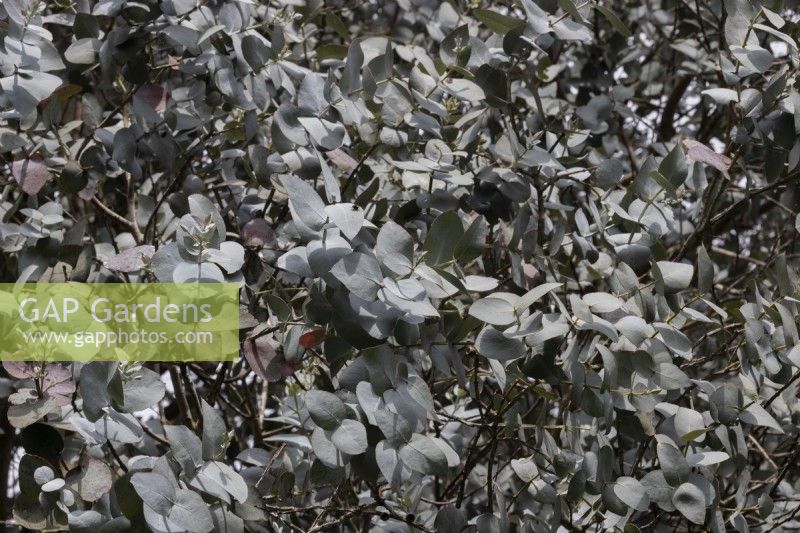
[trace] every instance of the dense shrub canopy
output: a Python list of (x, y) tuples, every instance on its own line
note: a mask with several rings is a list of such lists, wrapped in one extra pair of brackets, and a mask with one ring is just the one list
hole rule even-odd
[[(646, 0), (387, 1), (5, 0), (0, 4), (0, 282), (240, 282), (242, 358), (223, 364), (4, 363), (0, 480), (12, 485), (15, 498), (0, 498), (8, 522), (32, 529), (192, 531), (505, 531), (683, 529), (756, 531), (800, 527), (800, 438), (797, 240), (800, 110), (796, 2)], [(14, 317), (0, 317), (0, 328), (13, 327)]]

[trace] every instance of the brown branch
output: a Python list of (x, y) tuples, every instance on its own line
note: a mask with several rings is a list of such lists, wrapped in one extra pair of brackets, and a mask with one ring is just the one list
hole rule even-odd
[(133, 178), (130, 174), (126, 172), (128, 184), (127, 200), (128, 216), (131, 223), (130, 228), (136, 242), (140, 244), (144, 242), (144, 237), (138, 225), (136, 211), (136, 200), (137, 196), (134, 188)]
[(137, 228), (135, 223), (114, 211), (100, 200), (97, 196), (92, 196), (92, 203), (102, 211), (105, 215), (122, 224), (130, 230), (138, 244), (142, 242), (142, 235)]
[(188, 402), (183, 390), (180, 376), (175, 365), (170, 365), (169, 370), (168, 370), (173, 387), (175, 396), (182, 420), (186, 422), (188, 426), (194, 430), (198, 429), (195, 421), (194, 421), (189, 407)]
[(663, 142), (669, 141), (676, 133), (674, 126), (674, 118), (679, 106), (680, 102), (692, 79), (690, 76), (684, 75), (679, 78), (668, 98), (663, 110), (658, 130), (659, 140)]
[(765, 266), (765, 262), (749, 256), (744, 256), (730, 250), (725, 249), (717, 246), (712, 246), (710, 250), (715, 253), (721, 255), (748, 262), (761, 266)]
[(764, 458), (776, 471), (781, 470), (778, 466), (759, 442), (752, 433), (748, 434), (748, 438), (754, 445), (759, 452)]

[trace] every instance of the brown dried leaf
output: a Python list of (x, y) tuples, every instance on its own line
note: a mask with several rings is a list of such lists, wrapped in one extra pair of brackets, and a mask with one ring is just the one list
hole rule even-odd
[(299, 343), (303, 348), (310, 349), (322, 343), (325, 339), (325, 332), (322, 330), (311, 330), (301, 335), (299, 339)]

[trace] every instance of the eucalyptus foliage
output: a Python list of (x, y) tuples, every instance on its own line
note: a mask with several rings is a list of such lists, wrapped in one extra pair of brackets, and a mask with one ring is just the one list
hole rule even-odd
[[(0, 5), (0, 282), (240, 282), (242, 357), (235, 363), (4, 363), (0, 480), (13, 485), (14, 499), (0, 498), (9, 526), (80, 531), (341, 531), (772, 530), (800, 528), (800, 353), (797, 231), (800, 115), (796, 3), (789, 0), (607, 0), (389, 1), (4, 0)], [(14, 328), (14, 317), (1, 317), (0, 328)]]

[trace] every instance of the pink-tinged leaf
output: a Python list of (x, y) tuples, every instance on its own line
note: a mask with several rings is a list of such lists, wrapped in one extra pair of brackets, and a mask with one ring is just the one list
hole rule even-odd
[(60, 407), (71, 403), (72, 396), (76, 388), (73, 378), (71, 368), (60, 364), (49, 364), (45, 369), (43, 390), (47, 396), (52, 397)]
[(301, 335), (299, 339), (299, 343), (303, 348), (310, 349), (315, 347), (322, 343), (325, 339), (325, 332), (322, 330), (313, 330), (305, 333)]
[(113, 257), (104, 262), (104, 266), (110, 270), (121, 272), (131, 272), (139, 270), (148, 264), (155, 252), (155, 247), (151, 245), (142, 245), (128, 249)]
[(41, 157), (34, 156), (29, 159), (14, 161), (12, 165), (12, 176), (24, 192), (30, 195), (36, 195), (47, 182), (50, 178), (51, 174), (47, 167), (42, 161)]
[(713, 149), (698, 141), (691, 139), (685, 139), (683, 144), (687, 151), (686, 156), (693, 160), (710, 166), (716, 169), (729, 178), (729, 170), (732, 162), (730, 158), (721, 154), (716, 153)]
[(523, 267), (523, 274), (527, 289), (531, 289), (538, 285), (541, 282), (542, 278), (541, 274), (538, 270), (534, 265), (529, 263), (524, 263), (522, 269)]
[(254, 218), (245, 224), (241, 231), (241, 237), (244, 245), (249, 248), (260, 248), (275, 240), (275, 235), (273, 229), (267, 221), (261, 218)]
[(168, 91), (162, 86), (157, 84), (147, 83), (139, 88), (136, 92), (136, 95), (158, 112), (163, 112), (166, 107), (168, 96)]
[(61, 383), (72, 379), (72, 372), (69, 367), (58, 363), (53, 363), (46, 366), (44, 374), (44, 385)]
[(71, 403), (73, 394), (75, 391), (75, 384), (70, 382), (63, 382), (55, 385), (46, 390), (46, 395), (54, 399), (57, 405), (62, 406), (68, 405)]
[(352, 172), (356, 168), (358, 164), (356, 160), (339, 148), (326, 152), (326, 154), (332, 163), (341, 170), (348, 172)]
[(282, 354), (279, 354), (269, 338), (263, 336), (256, 339), (248, 339), (244, 341), (243, 346), (244, 356), (252, 370), (260, 377), (266, 381), (271, 382), (276, 382), (291, 375), (300, 368), (301, 363), (287, 361)]
[(19, 361), (3, 361), (2, 366), (10, 376), (20, 379), (33, 379), (37, 374), (36, 369), (33, 364)]

